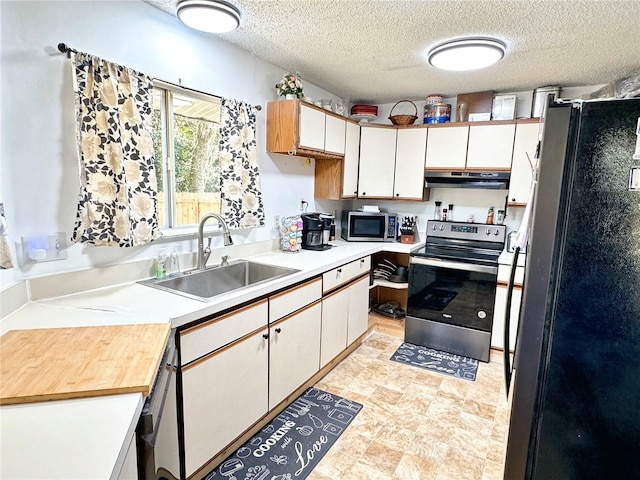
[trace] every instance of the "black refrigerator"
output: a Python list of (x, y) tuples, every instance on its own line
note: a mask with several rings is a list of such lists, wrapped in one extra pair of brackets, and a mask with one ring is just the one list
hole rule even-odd
[(545, 116), (539, 162), (539, 172), (531, 216), (525, 277), (513, 369), (511, 410), (504, 479), (508, 480), (531, 479), (539, 480), (640, 479), (640, 99), (549, 104)]

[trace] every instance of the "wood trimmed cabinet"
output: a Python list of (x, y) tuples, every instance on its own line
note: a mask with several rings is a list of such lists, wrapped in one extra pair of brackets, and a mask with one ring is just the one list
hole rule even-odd
[(425, 154), (427, 143), (427, 126), (398, 127), (379, 125), (361, 126), (360, 153), (360, 164), (358, 184), (358, 197), (372, 199), (419, 200), (425, 200), (424, 177)]
[(430, 125), (427, 143), (425, 170), (458, 171), (475, 171), (479, 170), (504, 171), (509, 171), (511, 167), (516, 121), (493, 121), (489, 122), (471, 122)]
[(322, 326), (320, 360), (320, 368), (324, 367), (361, 336), (368, 329), (369, 284), (371, 261), (371, 257), (367, 256), (331, 270), (323, 275), (323, 289), (324, 295), (322, 301)]
[(309, 103), (298, 100), (281, 100), (267, 103), (267, 152), (318, 158), (340, 158), (344, 157), (346, 122), (345, 118)]
[[(188, 478), (205, 465), (221, 450), (268, 412), (268, 303), (264, 300), (234, 313), (225, 315), (181, 332), (181, 357), (196, 358), (181, 366), (182, 386), (182, 401), (184, 432), (185, 469)], [(238, 324), (246, 324), (246, 319), (255, 319), (262, 325), (258, 330), (249, 332), (225, 345), (220, 345), (219, 338), (211, 327), (217, 325), (222, 325), (240, 332)], [(195, 349), (188, 344), (200, 346), (210, 342), (210, 351), (201, 356), (191, 352)], [(204, 350), (199, 347), (198, 354)], [(229, 413), (223, 416), (220, 412)]]
[[(178, 331), (180, 359), (175, 384), (175, 409), (168, 409), (166, 414), (171, 414), (182, 420), (183, 428), (166, 434), (172, 446), (165, 454), (166, 459), (173, 458), (180, 449), (185, 453), (180, 467), (172, 462), (162, 461), (174, 477), (200, 478), (236, 448), (267, 421), (310, 381), (319, 378), (333, 366), (328, 364), (343, 357), (368, 328), (368, 286), (371, 261), (368, 256), (338, 267), (307, 281), (238, 309)], [(323, 314), (323, 294), (339, 290), (345, 292), (345, 302), (338, 307), (340, 313), (345, 313), (344, 321), (338, 321), (339, 331), (331, 333), (328, 317)], [(332, 342), (337, 346), (332, 349), (323, 374), (320, 363), (322, 344), (326, 347)]]

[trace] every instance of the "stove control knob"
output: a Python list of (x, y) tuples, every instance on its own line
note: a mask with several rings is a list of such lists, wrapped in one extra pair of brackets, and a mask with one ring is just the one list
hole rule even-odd
[(489, 229), (488, 227), (485, 231), (486, 236), (487, 235), (490, 235), (491, 231), (490, 227)]
[(445, 226), (444, 225), (440, 225), (440, 231), (444, 231), (445, 230)]
[(437, 230), (437, 225), (434, 224), (432, 228), (434, 231)]
[(494, 232), (494, 235), (497, 235), (495, 236), (499, 235), (499, 231), (497, 228)]

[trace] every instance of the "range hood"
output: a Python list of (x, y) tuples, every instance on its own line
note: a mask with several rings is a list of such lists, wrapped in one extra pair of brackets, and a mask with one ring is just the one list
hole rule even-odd
[(426, 188), (464, 188), (487, 189), (499, 189), (506, 190), (509, 186), (510, 172), (459, 172), (427, 171), (425, 175)]

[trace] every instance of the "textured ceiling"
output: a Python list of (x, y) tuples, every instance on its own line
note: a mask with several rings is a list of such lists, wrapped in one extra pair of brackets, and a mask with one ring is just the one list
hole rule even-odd
[[(306, 80), (352, 102), (390, 103), (402, 99), (419, 100), (432, 93), (454, 96), (459, 93), (493, 90), (499, 92), (523, 91), (546, 85), (574, 86), (603, 84), (640, 72), (640, 0), (339, 0), (230, 0), (242, 13), (241, 28), (220, 37), (285, 70), (299, 71)], [(505, 58), (495, 66), (470, 72), (443, 72), (431, 67), (425, 60), (429, 48), (444, 41), (463, 36), (490, 36), (501, 40), (508, 46)], [(175, 16), (177, 0), (143, 0)]]

